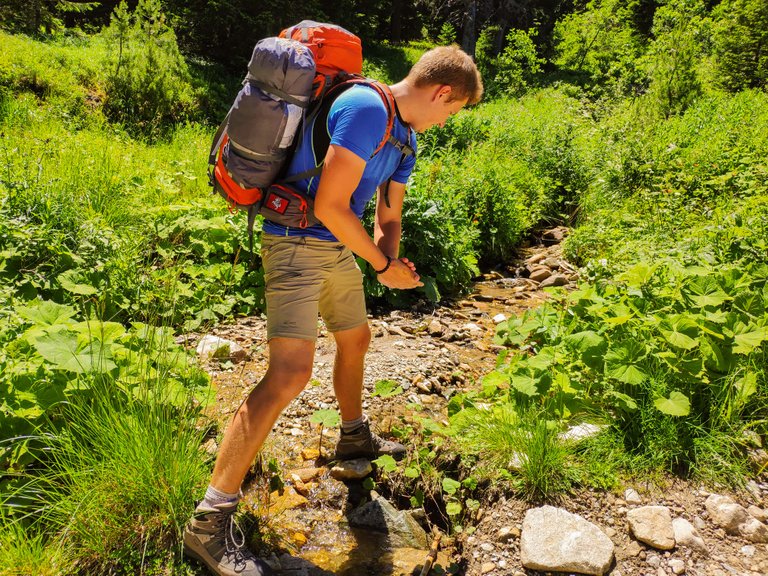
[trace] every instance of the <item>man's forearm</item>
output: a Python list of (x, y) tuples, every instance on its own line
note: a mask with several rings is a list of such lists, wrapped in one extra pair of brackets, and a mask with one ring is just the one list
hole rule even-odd
[(399, 257), (399, 248), (401, 236), (401, 225), (400, 221), (393, 221), (377, 225), (374, 234), (374, 240), (376, 244), (383, 253), (393, 258)]
[(350, 249), (354, 253), (368, 262), (376, 269), (382, 269), (387, 263), (386, 256), (396, 257), (396, 255), (384, 250), (373, 241), (355, 214), (349, 209), (333, 209), (324, 211), (322, 218), (323, 223), (338, 240)]

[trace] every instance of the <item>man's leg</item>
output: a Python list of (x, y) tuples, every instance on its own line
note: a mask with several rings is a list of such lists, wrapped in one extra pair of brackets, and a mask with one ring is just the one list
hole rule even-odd
[(367, 322), (358, 327), (333, 333), (336, 344), (336, 352), (333, 375), (333, 384), (343, 421), (353, 421), (362, 417), (362, 399), (364, 368), (364, 359), (370, 342), (371, 332)]
[(184, 548), (186, 554), (204, 563), (218, 576), (270, 576), (272, 572), (269, 566), (243, 547), (244, 537), (236, 538), (237, 527), (232, 521), (237, 508), (240, 487), (247, 471), (280, 413), (305, 386), (311, 374), (314, 351), (314, 340), (275, 337), (269, 340), (269, 366), (266, 374), (238, 409), (225, 434), (206, 497), (196, 510), (195, 515), (184, 530)]
[(214, 468), (211, 485), (224, 493), (235, 493), (239, 491), (242, 482), (251, 464), (282, 410), (301, 392), (311, 376), (315, 343), (310, 340), (276, 337), (269, 340), (269, 366), (266, 374), (241, 405), (236, 413), (225, 434)]

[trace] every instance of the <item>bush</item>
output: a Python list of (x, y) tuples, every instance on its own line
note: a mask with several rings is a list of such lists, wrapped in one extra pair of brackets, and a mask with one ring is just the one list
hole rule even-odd
[(715, 36), (717, 66), (720, 73), (720, 84), (729, 90), (735, 92), (748, 88), (768, 89), (768, 52), (765, 48), (768, 43), (768, 5), (762, 0), (727, 0), (719, 5), (714, 15), (717, 22)]

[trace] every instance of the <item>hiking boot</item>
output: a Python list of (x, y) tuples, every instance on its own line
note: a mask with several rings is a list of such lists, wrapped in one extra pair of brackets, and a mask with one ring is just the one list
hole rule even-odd
[(336, 447), (335, 460), (349, 460), (357, 458), (363, 458), (374, 459), (382, 455), (389, 455), (397, 459), (403, 456), (406, 452), (405, 446), (400, 443), (383, 439), (371, 431), (369, 422), (365, 421), (359, 428), (351, 432), (341, 431), (341, 435)]
[[(234, 517), (238, 502), (224, 502), (211, 508), (202, 504), (197, 507), (193, 517), (185, 528), (183, 537), (184, 554), (204, 564), (217, 576), (272, 576), (273, 572), (267, 563), (257, 557), (244, 546), (245, 538), (242, 531), (235, 522)], [(239, 543), (235, 535), (239, 535)]]

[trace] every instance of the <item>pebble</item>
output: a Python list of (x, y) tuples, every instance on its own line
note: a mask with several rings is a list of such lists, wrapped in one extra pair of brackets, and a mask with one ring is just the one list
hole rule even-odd
[(668, 562), (668, 565), (674, 574), (678, 575), (683, 574), (686, 570), (686, 565), (684, 561), (680, 559), (673, 559)]
[(496, 564), (492, 562), (484, 562), (481, 567), (481, 573), (483, 574), (487, 574), (495, 570), (496, 568)]
[(505, 526), (498, 530), (497, 537), (498, 541), (502, 542), (506, 542), (513, 538), (519, 538), (520, 534), (520, 530), (518, 528), (510, 526)]
[(494, 551), (496, 547), (492, 544), (487, 542), (485, 542), (481, 544), (480, 548), (484, 551), (489, 553)]

